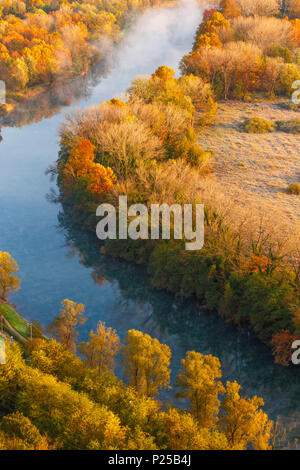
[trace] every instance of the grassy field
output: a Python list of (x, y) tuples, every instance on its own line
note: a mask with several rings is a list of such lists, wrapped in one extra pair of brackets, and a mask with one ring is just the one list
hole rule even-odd
[(281, 120), (291, 120), (300, 117), (300, 112), (284, 109), (280, 100), (250, 103), (231, 101), (220, 103), (217, 119), (214, 125), (201, 131), (199, 137), (199, 144), (205, 149), (214, 151), (213, 171), (210, 177), (215, 191), (220, 191), (235, 204), (255, 208), (276, 216), (276, 225), (281, 220), (283, 226), (296, 227), (300, 225), (300, 196), (287, 194), (287, 187), (292, 183), (300, 183), (300, 135), (281, 132), (277, 131), (265, 134), (251, 134), (241, 131), (240, 126), (246, 119), (257, 117), (273, 122)]
[(5, 304), (0, 304), (0, 311), (4, 316), (8, 322), (12, 325), (12, 327), (16, 329), (20, 334), (26, 338), (29, 337), (30, 332), (29, 327), (25, 320), (18, 314), (14, 308), (9, 305)]

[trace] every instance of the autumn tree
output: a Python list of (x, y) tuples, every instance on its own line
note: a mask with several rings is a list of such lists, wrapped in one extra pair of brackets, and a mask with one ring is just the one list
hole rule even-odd
[(256, 16), (252, 17), (240, 17), (232, 19), (231, 26), (234, 40), (239, 41), (252, 42), (250, 43), (255, 44), (262, 49), (264, 53), (269, 53), (275, 45), (282, 47), (289, 47), (293, 45), (294, 33), (291, 22), (274, 17), (267, 17)]
[(291, 363), (293, 351), (292, 346), (293, 342), (298, 338), (288, 330), (282, 330), (277, 333), (273, 335), (271, 342), (272, 348), (272, 352), (275, 359), (275, 363), (283, 365), (283, 366), (287, 366)]
[(206, 9), (203, 14), (203, 22), (204, 22), (208, 19), (215, 13), (216, 13), (217, 10), (214, 8), (210, 8), (212, 9)]
[(170, 80), (175, 78), (175, 70), (167, 66), (160, 66), (154, 73), (152, 76), (152, 77), (156, 77), (164, 81)]
[(98, 163), (95, 163), (95, 148), (89, 139), (81, 139), (70, 151), (69, 157), (67, 162), (63, 169), (63, 183), (66, 191), (70, 191), (74, 182), (78, 180), (78, 178), (85, 177), (87, 178), (87, 189), (94, 195), (100, 197), (101, 194), (109, 192), (116, 180), (116, 178), (112, 170), (108, 167), (106, 168)]
[(6, 300), (7, 294), (11, 291), (17, 291), (20, 286), (20, 282), (21, 282), (15, 273), (17, 272), (19, 268), (16, 262), (9, 253), (5, 252), (0, 252), (0, 299)]
[(228, 20), (224, 16), (222, 13), (216, 11), (212, 15), (207, 18), (205, 22), (201, 23), (198, 28), (196, 34), (196, 38), (193, 47), (194, 52), (198, 51), (202, 47), (221, 47), (222, 43), (218, 33), (220, 28), (230, 30), (230, 24)]
[(52, 375), (47, 374), (27, 365), (21, 356), (20, 349), (14, 344), (7, 347), (7, 363), (0, 368), (0, 402), (2, 411), (9, 408), (20, 411), (38, 428), (41, 435), (48, 435), (51, 441), (56, 442), (60, 449), (76, 449), (84, 450), (99, 449), (103, 450), (124, 448), (126, 429), (121, 425), (119, 417), (107, 408), (91, 400), (85, 393), (81, 393), (72, 389), (69, 383), (62, 382)]
[(157, 395), (160, 388), (168, 388), (170, 381), (170, 367), (171, 352), (168, 346), (160, 343), (157, 339), (153, 338), (147, 334), (134, 330), (129, 330), (125, 338), (121, 353), (122, 355), (122, 362), (125, 373), (128, 379), (128, 383), (134, 387), (138, 393), (148, 396)]
[(67, 299), (62, 301), (62, 307), (63, 307), (60, 311), (59, 316), (56, 316), (53, 322), (49, 325), (48, 330), (52, 335), (56, 337), (59, 342), (66, 346), (69, 351), (76, 351), (76, 339), (78, 335), (76, 328), (86, 322), (86, 318), (82, 316), (86, 307), (82, 304), (77, 304), (77, 303)]
[(17, 411), (17, 412), (4, 416), (0, 422), (0, 443), (1, 441), (1, 430), (3, 433), (2, 438), (4, 441), (4, 446), (12, 450), (48, 450), (48, 445), (47, 438), (41, 435), (37, 427), (32, 424), (30, 420), (21, 413)]
[(288, 14), (290, 18), (300, 19), (300, 5), (299, 0), (286, 0), (286, 11)]
[(140, 77), (135, 78), (132, 82), (132, 86), (128, 90), (131, 98), (136, 98), (141, 99), (147, 103), (159, 103), (165, 106), (170, 105), (174, 105), (186, 110), (192, 118), (195, 112), (195, 110), (192, 104), (190, 97), (186, 95), (180, 85), (180, 81), (175, 78), (175, 72), (172, 68), (165, 66), (161, 66), (153, 73), (151, 77), (142, 78)]
[[(0, 368), (0, 405), (2, 416), (0, 420), (0, 447), (8, 450), (45, 449), (50, 441), (57, 449), (100, 450), (136, 449), (211, 450), (247, 449), (251, 446), (255, 449), (266, 449), (275, 444), (276, 430), (261, 409), (263, 401), (256, 397), (249, 399), (240, 397), (240, 385), (227, 383), (226, 395), (219, 413), (219, 422), (214, 421), (204, 428), (196, 418), (186, 411), (172, 408), (162, 411), (158, 401), (136, 391), (133, 386), (127, 386), (109, 371), (100, 375), (94, 370), (89, 368), (83, 361), (54, 340), (33, 339), (26, 350), (26, 361), (23, 356), (21, 347), (15, 342), (7, 344), (7, 361)], [(159, 369), (164, 369), (165, 365), (159, 358), (155, 361), (153, 353), (154, 340), (148, 336), (149, 340), (142, 346), (133, 341), (133, 353), (147, 356), (148, 352)], [(133, 330), (129, 335), (139, 337), (147, 336)], [(212, 383), (211, 374), (207, 374), (208, 385)], [(208, 386), (209, 396), (211, 392)]]
[(227, 382), (226, 387), (226, 394), (222, 404), (219, 426), (226, 436), (228, 440), (230, 448), (236, 450), (245, 450), (250, 443), (255, 450), (265, 450), (269, 449), (269, 445), (272, 433), (273, 426), (273, 422), (269, 420), (267, 415), (260, 409), (264, 404), (263, 399), (256, 396), (248, 399), (240, 396), (240, 392), (241, 386), (236, 382)]
[(271, 16), (275, 14), (279, 11), (279, 4), (278, 0), (238, 0), (239, 5), (242, 16)]
[(162, 145), (160, 141), (144, 123), (135, 116), (130, 116), (119, 123), (111, 123), (97, 132), (97, 138), (100, 143), (103, 161), (103, 164), (110, 165), (119, 178), (126, 181), (128, 177), (132, 176), (134, 170), (144, 162), (160, 158), (163, 154)]
[(188, 449), (193, 450), (226, 450), (228, 446), (226, 435), (216, 430), (205, 429), (205, 428), (200, 429), (198, 423), (194, 417), (189, 413), (180, 411), (172, 407), (168, 412), (163, 414), (163, 428), (160, 433), (164, 436), (164, 442), (167, 448), (167, 449), (178, 450), (184, 450)]
[(219, 379), (221, 378), (221, 367), (219, 359), (211, 355), (206, 355), (193, 351), (187, 351), (186, 358), (181, 361), (182, 366), (177, 377), (175, 385), (181, 389), (176, 394), (178, 398), (187, 398), (190, 402), (190, 410), (195, 417), (201, 427), (212, 427), (216, 422), (220, 404), (219, 398), (219, 394), (223, 393), (224, 389)]
[(240, 84), (241, 92), (242, 97), (250, 90), (259, 88), (262, 62), (262, 51), (254, 44), (246, 43), (241, 41), (239, 42), (227, 42), (222, 48), (218, 47), (212, 48), (208, 46), (200, 48), (196, 53), (189, 54), (184, 57), (181, 64), (181, 69), (184, 74), (194, 73), (210, 81), (214, 88), (217, 95), (226, 99), (236, 95), (238, 84)]
[(116, 177), (112, 169), (108, 167), (104, 167), (102, 164), (95, 163), (91, 168), (89, 174), (88, 172), (88, 176), (89, 182), (87, 188), (93, 195), (99, 197), (103, 194), (107, 193), (111, 190), (113, 186), (116, 181)]
[(240, 12), (240, 7), (238, 1), (239, 0), (222, 0), (220, 4), (221, 11), (225, 18), (227, 18), (231, 19), (240, 15), (241, 11)]
[(90, 333), (90, 341), (80, 345), (80, 352), (85, 356), (88, 367), (98, 370), (99, 374), (106, 370), (113, 370), (115, 365), (115, 357), (118, 353), (120, 349), (120, 341), (119, 337), (116, 333), (116, 331), (111, 328), (106, 327), (105, 323), (99, 322), (95, 334), (92, 329)]

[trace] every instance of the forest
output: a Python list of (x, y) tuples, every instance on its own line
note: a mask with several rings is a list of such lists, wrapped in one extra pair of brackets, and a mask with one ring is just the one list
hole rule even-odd
[[(299, 337), (300, 265), (297, 239), (287, 248), (286, 234), (273, 235), (270, 224), (257, 215), (254, 219), (239, 213), (232, 206), (228, 212), (216, 194), (207, 191), (205, 184), (206, 174), (212, 171), (212, 151), (201, 148), (197, 140), (197, 131), (215, 121), (218, 107), (214, 80), (208, 80), (206, 74), (185, 72), (180, 78), (176, 78), (174, 70), (162, 65), (149, 77), (135, 79), (128, 91), (127, 102), (114, 98), (110, 101), (68, 117), (61, 129), (60, 153), (56, 170), (64, 208), (72, 213), (73, 220), (82, 228), (94, 231), (96, 226), (96, 208), (101, 201), (112, 203), (116, 208), (118, 195), (127, 195), (129, 203), (141, 202), (149, 206), (153, 203), (190, 203), (205, 202), (205, 247), (196, 253), (184, 252), (182, 240), (142, 240), (106, 240), (103, 250), (106, 254), (147, 266), (151, 281), (155, 287), (166, 289), (183, 298), (193, 298), (210, 311), (217, 312), (224, 320), (249, 329), (264, 343), (272, 349), (276, 362), (287, 366), (291, 363), (292, 343)], [(250, 92), (252, 86), (266, 93), (262, 85), (266, 70), (258, 68), (262, 76), (232, 69), (232, 77), (219, 73), (218, 83), (223, 90), (231, 83), (238, 83), (238, 72), (243, 93)], [(200, 46), (202, 31), (214, 31), (220, 22), (231, 28), (230, 23), (223, 14), (228, 2), (224, 2), (223, 12), (211, 10), (205, 13), (205, 20), (198, 29), (194, 49), (202, 51), (206, 46)], [(300, 77), (297, 62), (285, 63), (282, 57), (271, 57), (285, 72), (278, 76), (278, 83), (284, 83), (283, 89), (275, 87), (273, 92), (290, 94), (293, 79)], [(278, 21), (290, 30), (293, 20), (262, 17), (261, 21)], [(226, 62), (228, 66), (246, 67), (249, 72), (249, 59)], [(232, 47), (238, 46), (244, 55), (248, 43), (232, 42)], [(223, 53), (224, 47), (218, 43), (208, 51)], [(295, 56), (292, 44), (286, 51)], [(240, 21), (249, 21), (241, 15)], [(278, 45), (280, 53), (283, 42)], [(265, 54), (264, 62), (269, 60)]]
[[(0, 450), (149, 450), (163, 449), (176, 450), (243, 450), (248, 449), (265, 450), (272, 449), (285, 433), (261, 410), (265, 402), (259, 397), (248, 398), (241, 394), (241, 387), (236, 381), (223, 384), (221, 366), (218, 358), (189, 350), (181, 361), (181, 368), (172, 386), (177, 390), (176, 396), (184, 400), (188, 408), (184, 410), (162, 402), (159, 394), (162, 389), (171, 389), (170, 369), (171, 351), (169, 347), (148, 335), (136, 330), (129, 330), (122, 343), (116, 331), (100, 322), (87, 341), (78, 343), (78, 330), (86, 321), (84, 305), (65, 298), (62, 303), (59, 313), (48, 327), (46, 337), (41, 327), (36, 327), (30, 337), (23, 343), (12, 341), (9, 336), (4, 336), (6, 343), (6, 364), (0, 366)], [(0, 252), (0, 307), (4, 305), (8, 294), (19, 288), (20, 282), (16, 274), (19, 265), (7, 252)], [(123, 380), (114, 374), (116, 364)]]
[(203, 22), (197, 30), (193, 51), (182, 58), (181, 69), (183, 74), (194, 74), (206, 79), (212, 86), (216, 97), (226, 99), (251, 99), (250, 92), (263, 92), (269, 96), (282, 95), (290, 96), (292, 91), (292, 83), (299, 79), (300, 13), (299, 1), (289, 2), (287, 9), (289, 16), (279, 17), (277, 0), (260, 1), (224, 0), (220, 2), (221, 12), (211, 9), (205, 13)]
[(48, 85), (59, 79), (68, 79), (75, 75), (85, 74), (91, 66), (95, 64), (104, 57), (111, 44), (118, 42), (122, 31), (131, 20), (135, 12), (152, 5), (152, 0), (122, 0), (113, 2), (104, 0), (93, 0), (73, 2), (54, 0), (0, 0), (0, 79), (4, 81), (6, 85), (8, 96), (16, 99), (22, 97), (28, 88), (38, 85)]
[[(213, 0), (204, 12), (191, 49), (181, 59), (178, 74), (172, 67), (162, 64), (149, 75), (135, 76), (126, 92), (84, 109), (74, 110), (65, 116), (58, 132), (59, 152), (55, 164), (46, 171), (56, 182), (59, 191), (47, 197), (60, 205), (58, 220), (62, 229), (68, 222), (84, 246), (93, 237), (98, 252), (81, 253), (75, 241), (71, 247), (80, 267), (94, 268), (101, 256), (139, 265), (154, 290), (164, 290), (183, 301), (189, 301), (212, 319), (217, 315), (237, 333), (243, 331), (273, 355), (277, 374), (296, 370), (292, 361), (293, 343), (300, 338), (300, 228), (280, 221), (280, 213), (274, 205), (269, 215), (243, 202), (244, 185), (235, 199), (217, 179), (220, 163), (211, 142), (214, 136), (222, 140), (225, 149), (227, 136), (221, 127), (224, 111), (232, 107), (231, 113), (236, 119), (234, 130), (244, 145), (245, 158), (250, 158), (246, 138), (261, 139), (258, 145), (272, 145), (272, 136), (287, 137), (296, 143), (300, 133), (299, 105), (291, 100), (294, 84), (300, 80), (300, 8), (298, 0)], [(0, 450), (273, 450), (292, 446), (282, 425), (264, 411), (263, 392), (248, 396), (243, 389), (234, 358), (229, 359), (233, 380), (223, 377), (221, 360), (214, 354), (204, 354), (191, 347), (185, 349), (178, 372), (172, 374), (172, 349), (154, 336), (127, 326), (124, 334), (98, 318), (86, 341), (81, 341), (80, 329), (95, 313), (66, 292), (59, 311), (51, 311), (51, 322), (45, 330), (37, 321), (27, 322), (17, 311), (10, 296), (20, 290), (17, 258), (9, 248), (0, 252), (0, 334), (5, 343), (6, 361), (0, 365)], [(136, 11), (159, 4), (148, 0), (90, 0), (85, 1), (35, 0), (0, 0), (0, 79), (7, 83), (9, 96), (22, 98), (29, 88), (84, 74), (102, 58), (111, 44), (119, 41)], [(204, 204), (205, 244), (200, 251), (185, 251), (185, 239), (155, 240), (108, 240), (101, 242), (96, 239), (97, 207), (104, 202), (118, 207), (119, 196), (125, 195), (129, 205), (140, 203), (150, 208), (152, 204)], [(278, 197), (299, 205), (300, 183), (298, 173)], [(291, 407), (283, 389), (268, 398), (274, 410)], [(98, 288), (105, 279), (105, 267), (99, 265), (89, 275)], [(245, 161), (237, 161), (234, 167), (235, 175), (246, 168)], [(114, 277), (117, 291), (112, 294), (122, 299), (122, 284)], [(271, 109), (269, 120), (261, 116), (268, 105)], [(74, 265), (70, 263), (67, 270), (72, 283)], [(137, 304), (146, 293), (141, 285)], [(286, 158), (281, 167), (291, 165), (293, 160)], [(52, 294), (45, 290), (45, 304)], [(169, 402), (167, 391), (172, 391), (173, 401)], [(85, 287), (76, 290), (79, 298)], [(256, 114), (244, 111), (249, 106)], [(32, 319), (40, 313), (32, 310)]]

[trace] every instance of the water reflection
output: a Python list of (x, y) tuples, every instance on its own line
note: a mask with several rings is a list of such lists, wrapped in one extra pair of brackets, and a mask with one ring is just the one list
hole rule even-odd
[(300, 386), (300, 377), (296, 368), (285, 368), (275, 365), (269, 351), (249, 334), (231, 325), (225, 323), (214, 314), (198, 309), (192, 301), (181, 301), (163, 291), (152, 288), (145, 269), (101, 255), (99, 242), (94, 235), (82, 232), (79, 228), (74, 226), (66, 213), (60, 212), (59, 223), (69, 249), (70, 256), (78, 256), (81, 264), (91, 269), (91, 276), (96, 284), (108, 283), (113, 287), (117, 300), (109, 324), (116, 328), (122, 338), (129, 328), (134, 327), (156, 337), (171, 347), (173, 353), (172, 368), (174, 377), (180, 365), (180, 360), (188, 350), (194, 350), (206, 354), (213, 354), (221, 359), (224, 380), (236, 380), (241, 383), (245, 394), (252, 396), (256, 394), (264, 398), (266, 412), (274, 419), (280, 416), (280, 421), (288, 428), (290, 441), (300, 437), (300, 404), (298, 397)]
[(8, 114), (0, 116), (0, 123), (2, 126), (15, 127), (21, 127), (25, 125), (33, 124), (52, 117), (59, 113), (65, 108), (75, 104), (82, 100), (86, 101), (90, 99), (93, 93), (94, 88), (100, 84), (101, 80), (105, 78), (109, 75), (111, 68), (111, 60), (109, 55), (107, 58), (102, 60), (91, 70), (86, 74), (71, 81), (63, 81), (55, 82), (48, 88), (43, 90), (37, 91), (36, 95), (27, 100), (20, 102), (13, 111)]
[(200, 21), (201, 13), (192, 0), (188, 0), (183, 5), (170, 10), (158, 9), (149, 12), (142, 17), (113, 54), (115, 62), (112, 72), (106, 80), (101, 74), (83, 77), (70, 85), (60, 84), (57, 89), (53, 88), (46, 95), (23, 105), (5, 123), (2, 132), (4, 138), (0, 145), (0, 249), (10, 252), (19, 264), (22, 289), (12, 296), (12, 300), (23, 315), (30, 320), (38, 319), (45, 327), (59, 311), (61, 299), (68, 298), (85, 304), (88, 320), (82, 329), (82, 339), (87, 338), (89, 332), (101, 320), (116, 329), (122, 337), (128, 329), (135, 328), (149, 333), (170, 346), (173, 352), (172, 368), (175, 374), (186, 351), (192, 349), (205, 353), (212, 353), (221, 359), (225, 379), (237, 379), (249, 395), (258, 394), (264, 398), (266, 405), (265, 409), (273, 417), (281, 416), (293, 436), (299, 433), (299, 404), (297, 393), (300, 389), (298, 369), (285, 369), (274, 365), (268, 351), (245, 332), (238, 331), (215, 316), (199, 310), (191, 302), (182, 302), (167, 293), (155, 290), (149, 284), (146, 273), (140, 268), (107, 258), (100, 254), (98, 242), (91, 235), (85, 234), (71, 225), (66, 214), (61, 214), (59, 218), (61, 230), (57, 230), (57, 205), (50, 204), (44, 197), (49, 187), (49, 177), (45, 177), (45, 170), (56, 160), (58, 151), (57, 130), (64, 119), (64, 109), (71, 110), (70, 103), (83, 107), (101, 102), (126, 91), (132, 79), (139, 73), (146, 74), (152, 73), (159, 65), (166, 64), (178, 71), (179, 59), (192, 47), (194, 32)]

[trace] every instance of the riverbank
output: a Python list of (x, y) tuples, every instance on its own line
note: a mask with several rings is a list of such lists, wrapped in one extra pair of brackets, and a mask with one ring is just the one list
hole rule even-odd
[[(134, 240), (118, 240), (106, 241), (106, 253), (146, 266), (154, 286), (165, 289), (183, 298), (195, 298), (210, 311), (218, 312), (223, 319), (249, 329), (265, 344), (271, 347), (277, 362), (287, 364), (291, 362), (291, 344), (300, 334), (298, 314), (299, 303), (299, 259), (297, 248), (298, 240), (292, 225), (284, 231), (272, 219), (272, 213), (256, 207), (249, 212), (248, 204), (234, 204), (233, 199), (222, 190), (207, 174), (215, 165), (208, 139), (200, 139), (210, 133), (214, 139), (214, 123), (219, 103), (215, 99), (245, 99), (247, 108), (262, 112), (266, 104), (253, 103), (250, 93), (260, 91), (265, 93), (267, 71), (262, 49), (259, 56), (259, 74), (253, 83), (247, 79), (250, 63), (246, 60), (242, 70), (233, 68), (230, 82), (216, 58), (227, 48), (235, 58), (242, 56), (249, 46), (247, 41), (241, 43), (232, 37), (233, 42), (215, 43), (215, 31), (221, 25), (228, 29), (236, 27), (219, 12), (211, 10), (205, 20), (198, 28), (192, 53), (184, 56), (179, 66), (183, 74), (180, 79), (176, 79), (174, 70), (162, 65), (149, 77), (139, 77), (133, 80), (125, 101), (112, 100), (69, 117), (61, 129), (60, 152), (57, 166), (58, 184), (63, 202), (72, 215), (74, 223), (92, 232), (97, 225), (96, 209), (100, 202), (110, 202), (116, 209), (119, 195), (128, 196), (128, 204), (143, 203), (150, 209), (151, 204), (193, 204), (201, 202), (205, 205), (205, 246), (200, 252), (185, 252), (183, 242), (176, 240), (163, 241), (151, 240), (137, 231)], [(269, 134), (263, 136), (260, 128), (255, 136), (244, 132), (242, 114), (237, 112), (231, 118), (240, 121), (236, 130), (236, 146), (247, 140), (246, 156), (255, 138), (263, 152), (270, 152), (281, 139), (283, 152), (291, 137), (281, 133), (280, 129), (293, 121), (281, 121), (282, 127), (275, 133), (275, 123), (269, 123), (274, 133), (271, 145)], [(277, 84), (276, 93), (287, 96), (291, 88), (284, 74)], [(293, 79), (298, 77), (299, 71), (296, 63), (291, 66), (280, 59), (282, 71), (291, 71)], [(204, 53), (212, 54), (215, 68), (211, 78), (205, 67), (211, 62), (200, 59)], [(262, 25), (272, 23), (288, 26), (281, 20), (262, 17), (259, 21)], [(284, 109), (272, 109), (272, 120), (292, 112)], [(227, 135), (222, 128), (217, 147), (223, 148)], [(245, 187), (241, 176), (239, 198), (243, 200)], [(285, 190), (286, 197), (293, 203), (291, 211), (297, 203), (293, 195), (289, 196)], [(268, 124), (258, 116), (252, 116), (251, 121)], [(262, 168), (268, 167), (267, 158), (260, 158)], [(289, 178), (295, 178), (296, 160)], [(251, 180), (257, 178), (257, 164)], [(207, 46), (207, 36), (215, 46)], [(288, 27), (292, 29), (296, 26), (291, 22)], [(230, 178), (237, 170), (231, 169)], [(240, 84), (236, 74), (241, 73)], [(245, 171), (245, 163), (239, 167)], [(262, 145), (268, 138), (267, 145)]]
[(62, 77), (58, 80), (52, 83), (43, 84), (39, 84), (24, 91), (14, 92), (8, 92), (6, 98), (6, 103), (0, 105), (0, 117), (4, 122), (17, 110), (19, 106), (24, 106), (24, 104), (30, 104), (31, 101), (36, 101), (40, 98), (45, 94), (49, 92), (54, 88), (58, 88), (61, 86), (68, 85), (72, 86), (72, 83), (79, 79), (88, 76), (89, 71), (75, 75), (66, 77)]
[[(11, 116), (13, 112), (17, 111), (18, 107), (33, 100), (37, 100), (42, 95), (51, 91), (52, 88), (57, 88), (73, 82), (81, 78), (86, 77), (92, 73), (93, 69), (97, 68), (99, 64), (105, 61), (106, 57), (110, 56), (113, 48), (119, 44), (124, 36), (130, 29), (137, 15), (149, 9), (168, 8), (174, 8), (180, 4), (178, 0), (166, 0), (158, 1), (151, 2), (146, 6), (137, 4), (136, 7), (128, 11), (122, 20), (118, 20), (121, 24), (119, 34), (115, 34), (112, 39), (108, 36), (102, 39), (101, 46), (104, 50), (104, 54), (100, 56), (98, 48), (94, 49), (92, 58), (90, 60), (89, 64), (77, 72), (74, 70), (67, 70), (63, 75), (59, 75), (51, 80), (28, 87), (12, 90), (7, 90), (6, 99), (6, 103), (0, 103), (0, 118), (6, 120)], [(88, 43), (89, 48), (92, 45)]]
[[(61, 300), (66, 297), (86, 305), (87, 323), (81, 327), (79, 341), (87, 341), (90, 329), (95, 330), (97, 323), (101, 321), (118, 332), (123, 340), (128, 329), (136, 329), (159, 339), (161, 343), (169, 345), (173, 351), (172, 368), (175, 377), (180, 367), (180, 360), (190, 350), (219, 357), (222, 364), (224, 380), (237, 381), (242, 384), (246, 396), (262, 396), (265, 402), (265, 409), (272, 419), (279, 418), (288, 431), (288, 437), (291, 442), (300, 435), (299, 374), (295, 367), (284, 368), (273, 364), (269, 351), (250, 334), (225, 322), (215, 314), (199, 311), (192, 302), (177, 299), (166, 291), (152, 288), (148, 277), (144, 275), (144, 270), (133, 264), (117, 260), (99, 253), (99, 241), (93, 244), (83, 231), (78, 229), (73, 244), (71, 235), (58, 226), (57, 218), (62, 210), (59, 204), (50, 204), (45, 195), (52, 188), (57, 189), (45, 174), (46, 168), (50, 166), (58, 152), (57, 130), (64, 119), (65, 112), (71, 113), (76, 105), (82, 109), (124, 94), (134, 76), (151, 74), (161, 63), (176, 69), (182, 55), (192, 47), (194, 31), (201, 20), (196, 11), (181, 10), (170, 16), (169, 12), (151, 10), (146, 22), (138, 25), (127, 48), (120, 47), (120, 57), (124, 57), (105, 79), (92, 83), (88, 94), (79, 94), (71, 107), (66, 101), (58, 113), (52, 101), (44, 118), (34, 122), (28, 119), (22, 128), (17, 128), (12, 121), (10, 127), (2, 128), (0, 204), (1, 220), (0, 243), (2, 248), (10, 252), (19, 263), (22, 289), (11, 296), (11, 301), (22, 315), (29, 320), (36, 318), (45, 328), (58, 312)], [(175, 402), (171, 391), (164, 397), (166, 402)], [(166, 28), (161, 28), (162, 21), (167, 22)], [(68, 96), (65, 89), (60, 93)], [(152, 47), (158, 43), (161, 47)]]
[[(198, 85), (200, 91), (204, 86), (201, 80), (195, 77), (174, 78), (174, 71), (166, 67), (160, 67), (151, 77), (135, 80), (129, 91), (130, 95), (127, 103), (113, 100), (68, 118), (61, 132), (61, 150), (57, 165), (58, 183), (66, 210), (72, 214), (73, 221), (83, 229), (94, 231), (97, 223), (96, 208), (103, 199), (117, 207), (118, 196), (126, 193), (129, 205), (141, 201), (150, 207), (151, 202), (172, 204), (176, 202), (191, 204), (199, 201), (205, 204), (205, 244), (202, 250), (194, 252), (185, 252), (183, 240), (107, 240), (105, 244), (106, 254), (146, 266), (152, 283), (155, 287), (165, 289), (182, 298), (195, 299), (209, 311), (218, 313), (222, 319), (247, 328), (262, 342), (272, 348), (276, 361), (286, 365), (291, 362), (291, 343), (298, 337), (297, 308), (299, 304), (298, 278), (284, 251), (287, 247), (282, 233), (276, 234), (267, 220), (258, 212), (251, 215), (242, 213), (239, 207), (229, 204), (227, 199), (215, 191), (210, 194), (206, 187), (209, 153), (198, 146), (195, 130), (189, 122), (178, 129), (171, 120), (179, 114), (183, 120), (182, 110), (193, 117), (197, 113), (192, 104), (192, 92)], [(200, 127), (207, 123), (206, 115), (213, 119), (214, 102), (206, 97), (202, 101)], [(138, 125), (145, 136), (143, 151), (139, 150), (140, 142), (136, 137)], [(153, 127), (153, 115), (148, 111), (155, 105), (157, 114), (155, 122), (161, 122), (159, 128)], [(130, 151), (144, 157), (136, 158), (135, 165), (130, 167)], [(133, 132), (129, 146), (126, 132), (130, 124)], [(119, 152), (120, 141), (126, 146), (123, 154)], [(93, 178), (98, 170), (99, 177), (96, 185)], [(147, 161), (149, 148), (157, 150), (151, 152), (151, 157)], [(133, 115), (136, 120), (131, 125), (128, 121)], [(199, 111), (200, 92), (196, 94)], [(284, 359), (280, 353), (282, 346), (285, 351)], [(173, 112), (172, 119), (165, 111)], [(160, 136), (160, 144), (154, 139)], [(190, 80), (194, 87), (189, 89)]]

